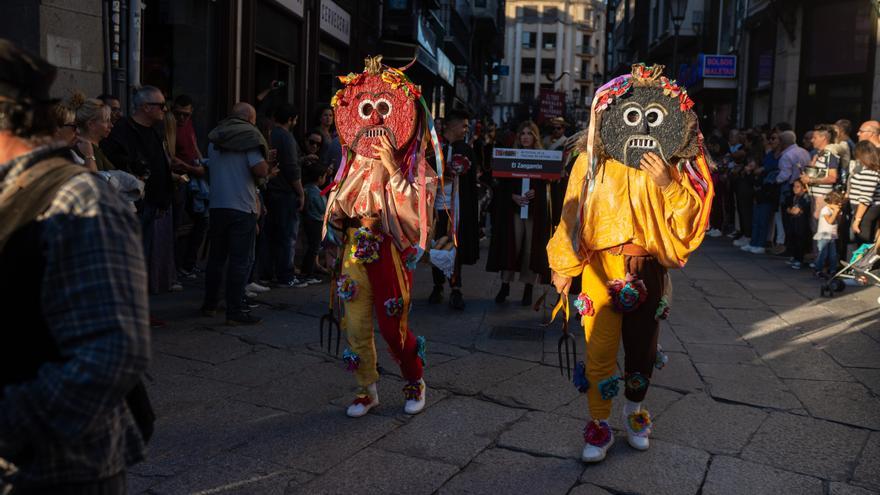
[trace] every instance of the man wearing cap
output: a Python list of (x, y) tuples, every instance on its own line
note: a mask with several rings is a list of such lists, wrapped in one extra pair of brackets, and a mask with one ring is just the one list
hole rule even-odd
[(54, 123), (48, 117), (53, 103), (47, 95), (55, 76), (55, 68), (36, 56), (21, 51), (10, 42), (0, 39), (0, 312), (15, 316), (16, 324), (5, 325), (0, 350), (0, 493), (27, 494), (117, 494), (126, 492), (125, 467), (142, 459), (145, 441), (152, 429), (152, 411), (142, 402), (136, 403), (133, 393), (148, 363), (150, 348), (147, 320), (146, 280), (137, 219), (110, 184), (80, 166), (71, 165), (66, 149), (49, 141)]
[(551, 132), (543, 140), (544, 149), (551, 150), (563, 150), (567, 141), (567, 138), (565, 134), (566, 123), (563, 117), (553, 117), (549, 122)]

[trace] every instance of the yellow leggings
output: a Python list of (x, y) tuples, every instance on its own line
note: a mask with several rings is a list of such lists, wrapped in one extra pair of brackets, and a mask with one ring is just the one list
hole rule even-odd
[[(607, 419), (611, 414), (612, 402), (601, 397), (599, 386), (601, 381), (618, 374), (616, 368), (619, 345), (622, 336), (624, 342), (625, 358), (624, 368), (626, 375), (637, 373), (649, 380), (654, 367), (659, 326), (655, 316), (663, 290), (663, 281), (666, 271), (653, 257), (635, 257), (611, 254), (607, 251), (593, 253), (590, 264), (585, 267), (582, 274), (582, 289), (593, 301), (595, 316), (582, 316), (586, 342), (589, 410), (593, 419)], [(625, 278), (628, 272), (643, 281), (647, 289), (647, 299), (632, 312), (620, 313), (613, 308), (607, 285), (608, 281)], [(647, 386), (637, 390), (622, 386), (625, 390), (627, 398), (635, 402), (642, 402), (647, 391)]]

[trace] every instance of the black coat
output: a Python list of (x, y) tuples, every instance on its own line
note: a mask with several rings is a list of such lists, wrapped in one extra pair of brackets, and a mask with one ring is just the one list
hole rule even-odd
[[(486, 270), (490, 272), (509, 271), (520, 271), (520, 254), (515, 244), (514, 221), (519, 214), (520, 208), (512, 201), (512, 194), (522, 194), (522, 179), (496, 178), (491, 209), (492, 231)], [(529, 269), (540, 275), (542, 283), (548, 283), (550, 277), (546, 246), (550, 238), (551, 220), (549, 216), (548, 201), (548, 181), (532, 179), (530, 185), (535, 192), (535, 198), (529, 205), (529, 218), (533, 219), (533, 225), (531, 249), (531, 257), (529, 261)]]
[(471, 148), (463, 139), (450, 145), (444, 144), (443, 149), (446, 166), (446, 171), (444, 179), (448, 183), (452, 182), (451, 165), (454, 160), (464, 158), (468, 160), (470, 165), (467, 171), (459, 176), (459, 211), (457, 229), (458, 241), (457, 254), (461, 263), (467, 265), (474, 265), (479, 258), (479, 225), (477, 179), (477, 171), (479, 164)]

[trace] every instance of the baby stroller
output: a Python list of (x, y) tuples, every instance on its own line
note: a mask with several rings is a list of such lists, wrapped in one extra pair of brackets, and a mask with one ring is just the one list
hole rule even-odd
[[(835, 292), (842, 292), (846, 285), (843, 279), (854, 279), (862, 285), (872, 284), (880, 288), (880, 254), (878, 254), (878, 242), (873, 244), (864, 244), (854, 252), (849, 263), (840, 262), (845, 266), (821, 285), (820, 290), (821, 297), (833, 297)], [(880, 297), (877, 302), (880, 304)]]

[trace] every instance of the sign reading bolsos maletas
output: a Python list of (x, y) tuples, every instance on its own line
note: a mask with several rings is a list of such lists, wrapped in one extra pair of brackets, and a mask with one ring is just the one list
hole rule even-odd
[(737, 68), (737, 60), (735, 55), (723, 55), (701, 54), (701, 56), (702, 78), (723, 78), (734, 79), (738, 76), (736, 74)]
[(558, 150), (524, 149), (495, 148), (493, 153), (492, 166), (492, 176), (503, 178), (528, 178), (554, 180), (561, 177), (563, 152)]

